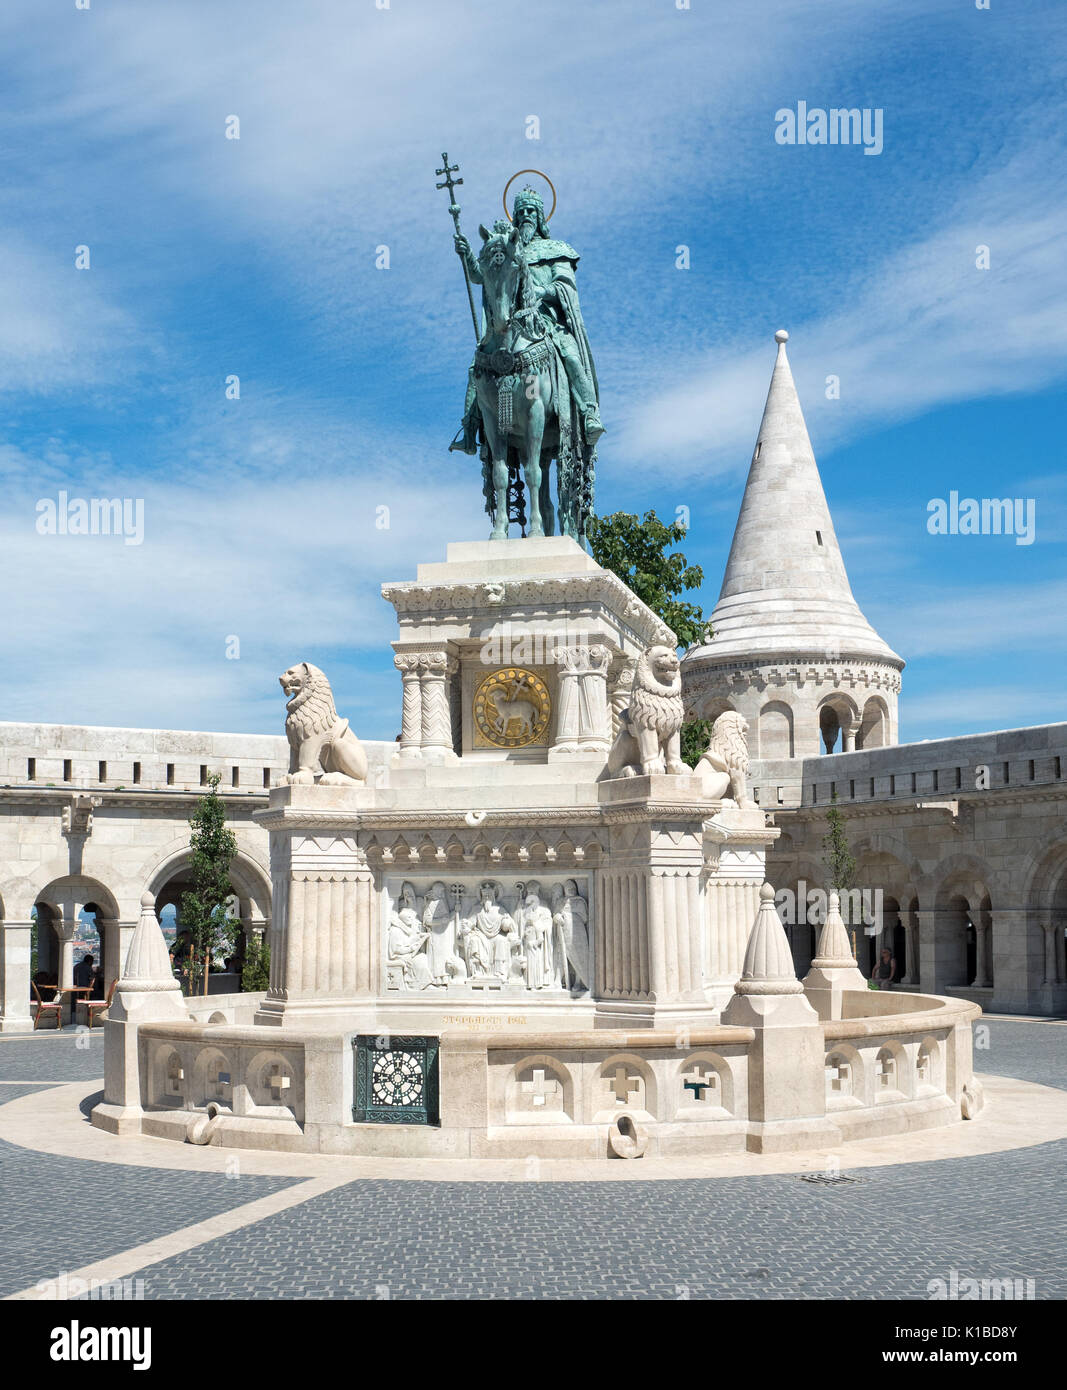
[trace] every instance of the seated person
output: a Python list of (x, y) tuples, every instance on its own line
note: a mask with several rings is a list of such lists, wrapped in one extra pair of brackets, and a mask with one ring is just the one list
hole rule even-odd
[(102, 966), (96, 966), (93, 971), (91, 986), (92, 984), (91, 992), (86, 998), (96, 1000), (103, 1000), (105, 996), (104, 985), (104, 976)]
[(73, 969), (73, 984), (77, 987), (85, 987), (91, 985), (93, 972), (94, 960), (93, 955), (87, 953)]
[(889, 947), (884, 947), (872, 973), (872, 982), (875, 988), (882, 989), (889, 989), (896, 974), (896, 962)]

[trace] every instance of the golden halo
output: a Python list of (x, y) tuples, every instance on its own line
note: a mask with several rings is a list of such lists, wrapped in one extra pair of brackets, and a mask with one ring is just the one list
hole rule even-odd
[(552, 201), (551, 210), (546, 217), (546, 222), (550, 221), (555, 212), (557, 200), (555, 187), (550, 178), (540, 170), (534, 169), (525, 169), (519, 171), (509, 179), (503, 194), (503, 204), (506, 217), (509, 222), (513, 221), (507, 205), (507, 197), (511, 186), (516, 179), (524, 174), (534, 173), (546, 181), (552, 192)]

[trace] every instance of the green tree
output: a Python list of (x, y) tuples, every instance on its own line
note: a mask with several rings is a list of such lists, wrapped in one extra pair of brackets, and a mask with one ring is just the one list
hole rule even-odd
[(238, 928), (227, 916), (226, 903), (234, 892), (229, 876), (230, 865), (237, 852), (236, 837), (226, 821), (224, 802), (217, 792), (222, 778), (217, 774), (208, 774), (209, 792), (198, 800), (190, 819), (192, 859), (190, 875), (194, 887), (182, 894), (180, 913), (180, 931), (188, 933), (190, 948), (185, 962), (190, 994), (206, 991), (206, 970), (221, 938), (232, 945), (235, 941)]
[[(856, 861), (850, 850), (846, 832), (846, 818), (836, 804), (836, 790), (831, 793), (831, 803), (827, 810), (827, 833), (823, 839), (828, 875), (828, 888), (843, 895), (852, 887), (856, 866)], [(850, 900), (842, 896), (842, 915), (846, 925), (850, 925)], [(855, 956), (855, 944), (853, 936), (853, 953)]]
[(246, 992), (260, 992), (269, 989), (270, 961), (270, 946), (266, 941), (254, 936), (248, 941), (242, 971), (242, 990)]
[(707, 626), (700, 607), (678, 597), (686, 590), (699, 587), (703, 581), (703, 571), (699, 566), (689, 565), (683, 553), (667, 553), (670, 548), (684, 540), (687, 529), (678, 523), (667, 524), (658, 518), (653, 509), (640, 517), (620, 511), (604, 517), (590, 517), (586, 528), (593, 557), (602, 567), (613, 572), (673, 630), (679, 646), (686, 648), (703, 639)]
[[(685, 538), (687, 530), (679, 523), (666, 524), (650, 509), (643, 517), (619, 511), (602, 518), (589, 517), (587, 533), (594, 560), (615, 574), (672, 629), (681, 648), (706, 640), (711, 632), (699, 606), (678, 597), (686, 590), (698, 587), (704, 581), (701, 567), (689, 564), (682, 552), (666, 553)], [(707, 720), (691, 720), (682, 726), (681, 759), (694, 768), (707, 747), (711, 725)]]

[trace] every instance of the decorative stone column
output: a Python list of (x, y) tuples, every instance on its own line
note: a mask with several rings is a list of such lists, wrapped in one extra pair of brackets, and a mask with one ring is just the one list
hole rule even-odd
[(319, 787), (285, 787), (272, 792), (270, 808), (254, 816), (270, 833), (273, 924), (269, 990), (254, 1019), (258, 1024), (298, 1025), (322, 1016), (344, 1014), (377, 993), (380, 975), (376, 896), (373, 877), (358, 839), (361, 808), (373, 803), (373, 788)]
[(121, 978), (137, 922), (123, 922), (116, 918), (100, 918), (98, 922), (98, 931), (102, 941), (103, 949), (104, 990), (105, 994), (113, 981)]
[(422, 690), (419, 655), (402, 652), (394, 657), (394, 664), (401, 673), (403, 685), (402, 726), (400, 749), (400, 758), (417, 759), (422, 757)]
[(917, 987), (919, 982), (919, 936), (917, 923), (913, 921), (911, 906), (901, 908), (901, 922), (904, 929), (906, 961), (904, 973), (900, 981), (901, 986)]
[(73, 940), (75, 928), (75, 919), (68, 917), (65, 912), (60, 916), (58, 912), (53, 920), (59, 946), (59, 959), (58, 982), (61, 988), (73, 987), (74, 949)]
[(549, 751), (549, 760), (581, 754), (605, 758), (610, 746), (607, 682), (611, 651), (607, 646), (599, 645), (559, 648), (554, 655), (559, 668), (556, 733), (554, 745)]
[(0, 924), (0, 1032), (26, 1031), (33, 1027), (30, 1004), (31, 990), (31, 966), (32, 921), (2, 920)]
[(1061, 983), (1057, 946), (1057, 936), (1061, 931), (1053, 921), (1042, 921), (1041, 926), (1044, 939), (1044, 964), (1042, 984), (1046, 986), (1053, 986)]
[(975, 976), (973, 983), (976, 988), (989, 988), (993, 984), (990, 955), (991, 949), (991, 925), (975, 922), (976, 963)]
[(556, 704), (557, 704), (556, 733), (553, 745), (548, 754), (549, 760), (576, 755), (579, 749), (579, 680), (583, 665), (582, 647), (559, 648), (555, 653), (555, 660), (559, 668)]
[(608, 647), (598, 644), (586, 648), (586, 662), (579, 674), (579, 718), (578, 739), (580, 752), (606, 757), (611, 741), (607, 688), (607, 679), (611, 653)]
[(797, 1134), (803, 1134), (806, 1143), (835, 1142), (839, 1132), (825, 1119), (824, 1042), (820, 1020), (795, 974), (788, 940), (774, 905), (774, 889), (765, 882), (759, 890), (759, 906), (747, 945), (741, 977), (721, 1017), (724, 1024), (753, 1028), (756, 1035), (748, 1054), (748, 1111), (751, 1123), (746, 1147), (753, 1152), (771, 1152), (797, 1147)]
[(616, 659), (612, 664), (609, 672), (611, 735), (612, 741), (617, 736), (622, 712), (629, 706), (636, 667), (633, 661)]
[(703, 827), (705, 867), (706, 935), (704, 949), (704, 991), (707, 1001), (720, 1009), (733, 997), (734, 986), (740, 974), (750, 932), (759, 904), (759, 892), (766, 873), (766, 849), (778, 836), (779, 830), (767, 827), (765, 813), (755, 807), (746, 809), (722, 808)]
[(924, 909), (920, 908), (917, 913), (919, 927), (918, 960), (918, 985), (921, 992), (935, 993), (937, 980), (937, 948), (936, 935), (939, 919), (943, 914), (934, 909)]
[(453, 736), (449, 697), (449, 681), (457, 666), (456, 659), (443, 650), (419, 653), (418, 660), (421, 684), (421, 756), (427, 761), (439, 762), (456, 760), (457, 755), (453, 746)]
[(853, 958), (847, 931), (840, 910), (840, 898), (838, 892), (830, 892), (827, 915), (821, 930), (816, 955), (803, 982), (804, 993), (817, 1011), (820, 1020), (839, 1019), (841, 1015), (842, 993), (846, 991), (867, 991), (867, 983)]
[[(138, 1030), (143, 1023), (187, 1020), (188, 1010), (172, 968), (168, 951), (155, 910), (153, 895), (146, 892), (141, 899), (141, 915), (133, 934), (123, 971), (105, 1023), (105, 1100), (91, 1112), (94, 1126), (116, 1134), (140, 1132), (142, 1101)], [(150, 1075), (150, 1065), (146, 1065), (145, 1075)]]

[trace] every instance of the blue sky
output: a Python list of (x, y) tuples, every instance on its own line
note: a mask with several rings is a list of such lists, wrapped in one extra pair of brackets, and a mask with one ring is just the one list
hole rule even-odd
[[(394, 736), (401, 692), (388, 645), (396, 624), (378, 588), (443, 555), (445, 542), (487, 535), (474, 461), (445, 451), (461, 409), (472, 334), (444, 196), (433, 188), (442, 148), (461, 164), (464, 230), (498, 216), (504, 182), (526, 166), (548, 170), (560, 194), (553, 230), (582, 252), (578, 283), (603, 390), (598, 510), (690, 508), (689, 558), (705, 567), (704, 608), (713, 607), (782, 326), (854, 591), (867, 616), (905, 659), (901, 736), (907, 740), (1064, 719), (1067, 485), (1062, 448), (1067, 360), (1067, 178), (1062, 115), (1067, 48), (1061, 4), (958, 0), (763, 0), (747, 7), (671, 0), (541, 1), (535, 11), (498, 0), (213, 1), (9, 0), (1, 15), (5, 141), (0, 229), (0, 535), (4, 556), (3, 652), (11, 669), (3, 718), (250, 731), (281, 730), (280, 670), (303, 658), (327, 668), (340, 706), (365, 738)], [(928, 535), (926, 502), (949, 494), (1036, 499), (1037, 541)], [(145, 541), (37, 534), (36, 503), (59, 495), (144, 499)], [(882, 109), (884, 149), (777, 145), (775, 112), (798, 104)], [(229, 373), (240, 375), (241, 400), (224, 398)], [(91, 269), (74, 269), (76, 246), (90, 247)], [(691, 269), (675, 269), (677, 245), (690, 246)], [(228, 116), (240, 116), (240, 141), (224, 138)], [(840, 376), (840, 400), (825, 398), (827, 375)], [(989, 246), (990, 269), (975, 268), (977, 246)]]

